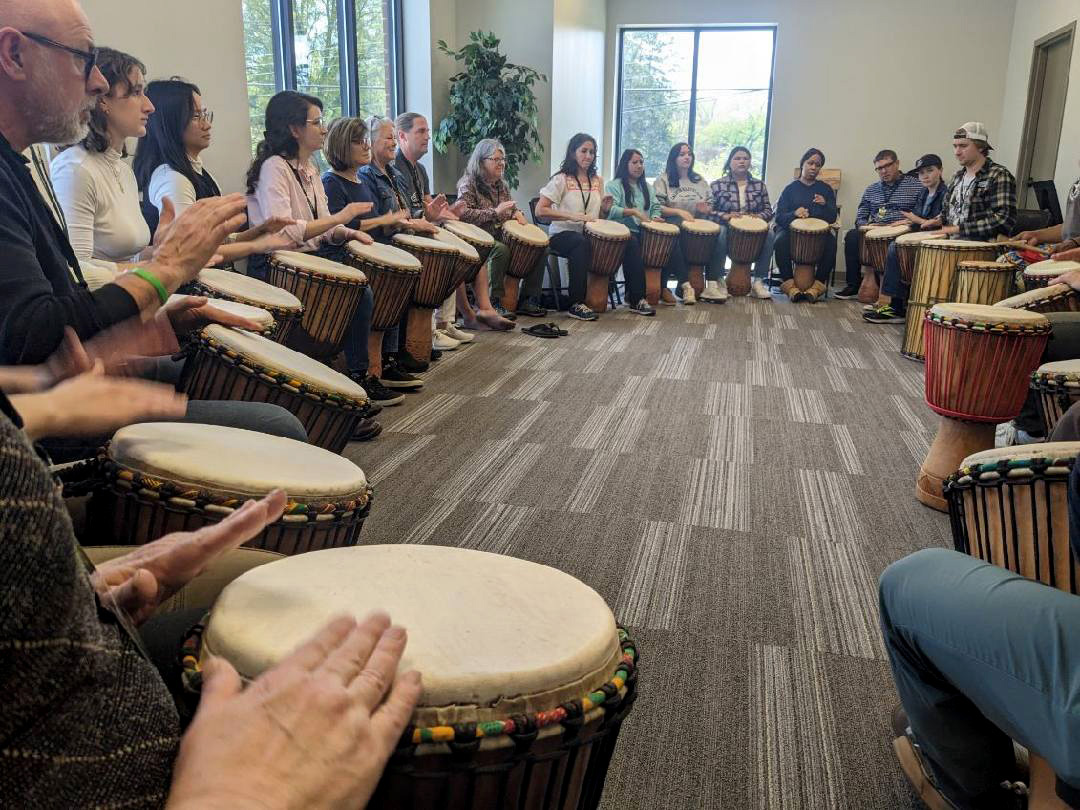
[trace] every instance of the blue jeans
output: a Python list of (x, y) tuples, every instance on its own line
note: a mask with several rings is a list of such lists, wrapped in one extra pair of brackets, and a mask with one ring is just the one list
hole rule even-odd
[[(364, 287), (360, 302), (346, 331), (343, 347), (349, 373), (353, 375), (366, 376), (369, 367), (368, 346), (374, 302), (373, 296), (370, 287)], [(394, 331), (396, 343), (396, 327)], [(386, 337), (390, 334), (388, 330)]]
[[(721, 231), (715, 247), (713, 256), (708, 268), (706, 276), (708, 280), (718, 281), (724, 273), (725, 266), (728, 255), (727, 250), (727, 244), (729, 228), (727, 225), (721, 225)], [(759, 254), (753, 263), (752, 270), (752, 277), (756, 279), (767, 279), (774, 247), (775, 235), (771, 229), (767, 231), (765, 241)]]
[[(1046, 758), (1057, 773), (1062, 797), (1080, 786), (1080, 612), (1080, 598), (1030, 580), (958, 552), (937, 548), (919, 551), (889, 566), (879, 579), (880, 622), (896, 685), (917, 743), (944, 792), (962, 809), (984, 807), (979, 798), (993, 794), (999, 782), (1014, 772), (1013, 739)], [(1070, 481), (1070, 491), (1077, 484), (1079, 465)]]
[(882, 293), (890, 296), (894, 299), (899, 299), (905, 306), (910, 294), (910, 285), (902, 283), (896, 244), (894, 242), (889, 244), (887, 252), (886, 265), (881, 287)]

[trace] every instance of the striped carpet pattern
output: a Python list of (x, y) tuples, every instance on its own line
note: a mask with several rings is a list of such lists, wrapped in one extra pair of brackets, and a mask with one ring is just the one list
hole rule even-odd
[(735, 299), (722, 306), (662, 307), (651, 320), (620, 310), (588, 324), (555, 317), (571, 335), (552, 341), (521, 334), (479, 334), (474, 344), (445, 355), (425, 376), (425, 389), (380, 416), (385, 431), (375, 443), (350, 445), (346, 453), (368, 472), (376, 497), (361, 542), (453, 545), (515, 556), (560, 568), (597, 589), (636, 638), (642, 655), (640, 698), (622, 733), (605, 791), (605, 809), (829, 810), (916, 807), (891, 754), (887, 717), (896, 700), (877, 624), (876, 578), (890, 562), (921, 547), (948, 544), (947, 518), (916, 503), (914, 477), (937, 425), (922, 399), (922, 367), (899, 356), (900, 327), (865, 325), (858, 305), (833, 300), (815, 305)]

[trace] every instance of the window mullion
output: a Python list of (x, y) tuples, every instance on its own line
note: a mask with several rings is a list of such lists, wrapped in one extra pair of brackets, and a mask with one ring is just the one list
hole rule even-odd
[(700, 29), (694, 28), (694, 41), (692, 65), (691, 90), (688, 115), (689, 115), (687, 139), (692, 151), (696, 150), (694, 146), (696, 131), (696, 115), (699, 53), (700, 41)]
[(273, 7), (276, 12), (277, 27), (274, 33), (277, 47), (275, 51), (280, 50), (280, 60), (275, 56), (275, 67), (278, 72), (279, 89), (296, 90), (296, 85), (295, 37), (293, 7), (292, 0), (272, 0)]

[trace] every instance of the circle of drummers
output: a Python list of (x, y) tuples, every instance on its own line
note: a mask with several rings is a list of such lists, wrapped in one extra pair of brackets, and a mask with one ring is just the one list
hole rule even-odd
[[(721, 304), (734, 295), (770, 301), (774, 258), (783, 295), (809, 304), (827, 298), (843, 223), (823, 151), (810, 147), (774, 207), (748, 148), (732, 148), (719, 180), (702, 177), (689, 144), (674, 144), (651, 185), (640, 150), (624, 150), (608, 183), (599, 175), (596, 138), (578, 133), (527, 213), (510, 197), (505, 146), (487, 138), (475, 144), (452, 200), (434, 193), (422, 162), (432, 135), (424, 115), (327, 121), (319, 98), (290, 91), (272, 97), (243, 195), (225, 195), (203, 163), (215, 119), (199, 87), (179, 79), (149, 82), (141, 59), (109, 48), (88, 49), (56, 26), (47, 2), (23, 31), (0, 27), (0, 220), (4, 262), (0, 320), (5, 614), (6, 686), (4, 756), (20, 762), (7, 787), (32, 807), (52, 800), (105, 805), (247, 806), (251, 795), (282, 795), (287, 807), (597, 807), (620, 729), (637, 696), (637, 646), (591, 587), (552, 567), (460, 548), (358, 545), (375, 494), (362, 469), (340, 454), (349, 442), (376, 439), (379, 411), (422, 393), (423, 374), (488, 331), (558, 339), (568, 331), (545, 319), (551, 304), (579, 322), (596, 321), (624, 298), (630, 313), (653, 317), (658, 306)], [(1053, 661), (1077, 661), (1077, 574), (1070, 534), (1080, 429), (1080, 211), (1073, 186), (1063, 224), (1016, 233), (1016, 182), (993, 158), (985, 126), (971, 121), (952, 132), (957, 170), (946, 180), (942, 158), (927, 153), (906, 173), (896, 152), (883, 148), (872, 161), (880, 180), (867, 188), (843, 237), (846, 283), (832, 297), (862, 301), (866, 324), (903, 324), (902, 355), (925, 366), (925, 397), (941, 424), (912, 488), (920, 503), (949, 513), (957, 552), (926, 550), (893, 564), (881, 578), (882, 627), (901, 699), (894, 745), (906, 774), (931, 806), (1000, 807), (1017, 789), (1012, 741), (1029, 749), (1032, 784), (1041, 773), (1061, 799), (1076, 802), (1080, 667), (1070, 664), (1042, 682)], [(568, 282), (555, 273), (544, 295), (550, 256), (566, 261)], [(39, 143), (66, 144), (47, 163)], [(127, 139), (139, 140), (132, 163), (124, 161)]]

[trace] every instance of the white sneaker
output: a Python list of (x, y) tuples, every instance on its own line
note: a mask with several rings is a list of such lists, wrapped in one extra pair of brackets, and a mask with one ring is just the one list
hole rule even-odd
[(705, 287), (701, 294), (700, 300), (717, 303), (724, 303), (728, 297), (725, 283), (721, 281), (706, 280)]
[(441, 330), (451, 338), (462, 344), (472, 343), (475, 340), (473, 335), (459, 329), (453, 324), (449, 324)]
[(460, 341), (456, 340), (444, 331), (440, 329), (436, 329), (433, 334), (433, 348), (439, 351), (451, 351), (455, 350), (461, 345)]
[(689, 282), (683, 282), (680, 287), (680, 292), (682, 296), (682, 303), (685, 305), (695, 305), (697, 300), (693, 288)]
[(752, 283), (752, 296), (756, 298), (768, 300), (772, 300), (772, 295), (769, 289), (762, 279), (754, 279)]

